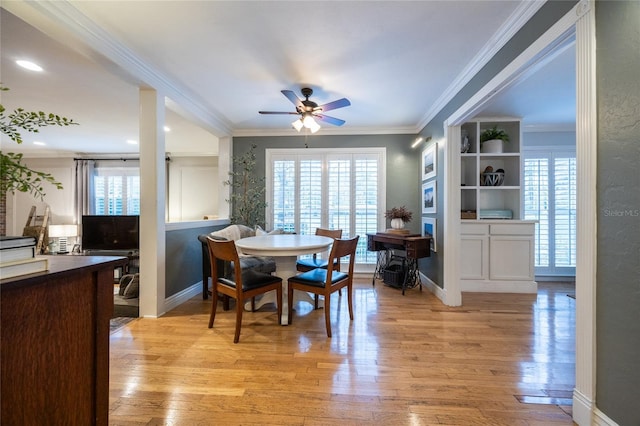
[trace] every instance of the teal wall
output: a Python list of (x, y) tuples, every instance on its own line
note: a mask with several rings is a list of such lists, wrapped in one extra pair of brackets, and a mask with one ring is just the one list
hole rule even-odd
[(227, 225), (218, 225), (214, 226), (206, 226), (199, 228), (172, 230), (166, 232), (165, 275), (165, 297), (169, 297), (178, 293), (188, 288), (202, 280), (202, 247), (201, 242), (197, 239), (198, 235), (207, 233), (224, 228)]
[(596, 335), (597, 348), (596, 359), (596, 406), (619, 425), (640, 425), (640, 306), (640, 77), (640, 1), (597, 1), (596, 5), (596, 56), (598, 129), (597, 200), (597, 242)]

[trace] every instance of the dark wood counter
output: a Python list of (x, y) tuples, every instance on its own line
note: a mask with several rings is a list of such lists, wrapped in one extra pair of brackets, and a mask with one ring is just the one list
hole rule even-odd
[(94, 256), (49, 256), (49, 271), (0, 280), (1, 401), (0, 424), (12, 425), (41, 424), (108, 425), (109, 360), (109, 320), (113, 311), (113, 270), (127, 264), (127, 258)]

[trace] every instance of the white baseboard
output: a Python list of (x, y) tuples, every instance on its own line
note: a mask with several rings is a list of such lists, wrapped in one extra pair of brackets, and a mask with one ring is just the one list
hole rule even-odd
[(593, 401), (588, 398), (578, 390), (574, 389), (573, 396), (573, 421), (580, 426), (620, 426), (615, 422), (598, 409), (594, 405)]
[(444, 303), (446, 299), (446, 291), (421, 272), (419, 274), (422, 285), (423, 285), (440, 300)]
[(580, 392), (574, 388), (573, 395), (573, 407), (572, 409), (574, 422), (581, 426), (591, 426), (591, 414), (592, 410), (593, 402)]
[(530, 293), (534, 294), (537, 293), (537, 282), (533, 281), (519, 281), (495, 280), (491, 281), (477, 280), (460, 280), (460, 288), (461, 292), (472, 292), (495, 293)]
[(202, 281), (199, 281), (191, 286), (165, 299), (164, 304), (164, 308), (163, 313), (165, 313), (185, 302), (195, 296), (202, 293)]
[(594, 411), (593, 416), (593, 423), (591, 423), (595, 426), (619, 426), (618, 424), (596, 408)]

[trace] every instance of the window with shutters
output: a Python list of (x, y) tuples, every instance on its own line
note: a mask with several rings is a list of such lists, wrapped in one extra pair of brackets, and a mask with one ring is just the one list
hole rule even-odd
[(140, 215), (140, 182), (139, 169), (136, 167), (102, 167), (96, 166), (93, 178), (93, 190), (94, 200), (93, 202), (94, 214), (99, 215)]
[(535, 239), (535, 263), (537, 275), (575, 275), (576, 253), (576, 159), (574, 150), (538, 151), (532, 150), (524, 152), (524, 192), (524, 219), (530, 219), (537, 220)]
[(366, 233), (374, 233), (384, 226), (384, 215), (379, 213), (385, 211), (385, 188), (384, 184), (385, 154), (384, 148), (364, 148), (360, 149), (314, 149), (292, 150), (266, 149), (267, 171), (266, 194), (268, 206), (267, 211), (267, 223), (269, 228), (278, 228), (301, 234), (314, 234), (316, 228), (343, 229), (343, 237), (360, 236), (356, 257), (356, 263), (376, 264), (376, 253), (366, 251)]

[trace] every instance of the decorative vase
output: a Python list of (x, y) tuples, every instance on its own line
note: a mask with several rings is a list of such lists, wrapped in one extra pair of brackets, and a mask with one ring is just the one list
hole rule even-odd
[(499, 139), (491, 139), (493, 140), (489, 140), (482, 142), (481, 147), (482, 154), (483, 153), (502, 153), (503, 151), (503, 144), (504, 144), (503, 140)]
[(396, 229), (403, 229), (405, 224), (403, 220), (400, 218), (395, 218), (391, 219), (391, 228)]

